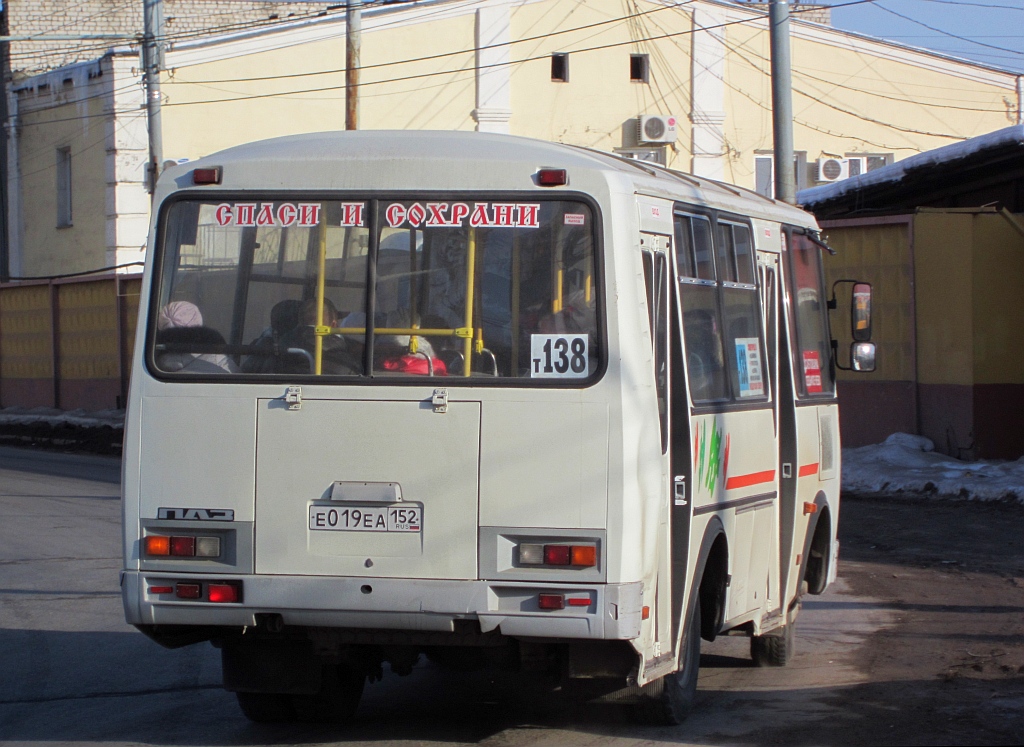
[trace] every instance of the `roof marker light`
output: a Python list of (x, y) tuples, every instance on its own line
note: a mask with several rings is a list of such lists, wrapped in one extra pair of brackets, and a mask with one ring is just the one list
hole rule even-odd
[(568, 182), (567, 170), (563, 169), (540, 169), (537, 173), (537, 182), (539, 186), (551, 187), (556, 186), (565, 186)]
[(222, 167), (218, 166), (210, 168), (198, 168), (193, 170), (193, 185), (208, 185), (212, 184), (217, 185), (221, 184), (222, 176)]

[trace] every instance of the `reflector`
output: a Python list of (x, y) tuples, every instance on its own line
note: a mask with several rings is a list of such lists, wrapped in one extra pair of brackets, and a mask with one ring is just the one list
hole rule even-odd
[(538, 172), (537, 179), (539, 186), (562, 186), (567, 184), (567, 172), (563, 169), (542, 169)]
[(176, 586), (176, 597), (183, 599), (197, 599), (201, 598), (201, 587), (199, 584), (185, 583), (178, 583)]
[(548, 610), (559, 610), (564, 609), (565, 605), (564, 595), (558, 594), (547, 594), (543, 593), (538, 595), (538, 605), (539, 609)]
[(237, 603), (239, 600), (239, 586), (229, 583), (222, 583), (218, 584), (212, 583), (208, 585), (208, 596), (210, 602), (219, 603)]
[(564, 545), (544, 545), (544, 563), (548, 565), (571, 565), (571, 550), (570, 546)]
[(175, 536), (170, 538), (170, 555), (175, 556), (182, 556), (191, 557), (195, 555), (195, 537), (190, 537)]
[(589, 596), (585, 597), (571, 597), (567, 599), (568, 606), (585, 607), (590, 607), (591, 600)]
[(572, 546), (571, 551), (572, 565), (579, 566), (592, 567), (596, 565), (596, 546)]
[(151, 556), (166, 556), (170, 554), (170, 538), (166, 536), (153, 536), (151, 535), (144, 538), (145, 554)]
[(173, 593), (174, 589), (172, 586), (151, 586), (148, 591), (152, 594), (162, 594)]

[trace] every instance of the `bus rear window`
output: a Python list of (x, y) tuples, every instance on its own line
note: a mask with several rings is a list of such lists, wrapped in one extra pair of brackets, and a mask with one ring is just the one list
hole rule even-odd
[(318, 200), (176, 201), (166, 211), (150, 335), (150, 365), (163, 376), (334, 376), (396, 380), (422, 376), (586, 381), (598, 371), (601, 358), (594, 241), (594, 216), (590, 207), (582, 202), (491, 200), (476, 197), (459, 200)]

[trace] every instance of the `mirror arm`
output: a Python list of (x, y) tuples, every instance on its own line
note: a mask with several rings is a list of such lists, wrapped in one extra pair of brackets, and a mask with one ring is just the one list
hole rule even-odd
[(860, 283), (863, 281), (852, 279), (837, 279), (832, 285), (832, 293), (831, 298), (827, 300), (826, 304), (828, 309), (833, 310), (837, 309), (837, 300), (836, 289), (838, 285), (843, 283), (856, 284)]
[[(854, 370), (852, 366), (848, 367), (840, 364), (838, 358), (838, 341), (834, 339), (830, 340), (832, 351), (832, 363), (833, 367), (841, 370), (848, 371)], [(833, 372), (833, 378), (835, 378), (834, 371)]]

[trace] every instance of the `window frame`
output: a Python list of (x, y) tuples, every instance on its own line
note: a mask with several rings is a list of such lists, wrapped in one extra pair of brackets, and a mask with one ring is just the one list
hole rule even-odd
[[(630, 81), (634, 83), (643, 84), (648, 84), (650, 81), (650, 55), (646, 53), (630, 53)], [(634, 64), (639, 67), (639, 75), (634, 75)]]
[[(570, 191), (547, 194), (503, 190), (463, 192), (451, 191), (389, 191), (368, 189), (363, 192), (318, 190), (272, 191), (222, 191), (195, 189), (175, 192), (160, 204), (154, 243), (154, 268), (148, 288), (150, 294), (146, 323), (143, 362), (148, 374), (159, 381), (176, 383), (263, 384), (283, 383), (364, 386), (460, 386), (502, 388), (586, 389), (602, 381), (607, 371), (609, 358), (608, 309), (605, 275), (603, 214), (597, 201), (585, 193)], [(160, 370), (155, 360), (156, 323), (165, 271), (166, 248), (169, 231), (168, 219), (175, 205), (184, 202), (269, 202), (278, 201), (343, 202), (362, 202), (366, 204), (367, 225), (370, 235), (367, 256), (367, 299), (370, 303), (376, 287), (376, 260), (379, 246), (381, 203), (410, 201), (423, 202), (459, 201), (464, 202), (580, 202), (590, 209), (592, 218), (591, 235), (593, 250), (593, 287), (596, 323), (594, 332), (599, 348), (597, 364), (586, 379), (470, 376), (375, 376), (364, 373), (357, 375), (275, 373), (271, 374), (232, 373), (182, 375)]]
[[(569, 53), (562, 53), (556, 52), (551, 54), (551, 82), (568, 83), (570, 79)], [(556, 66), (561, 64), (561, 75), (556, 75)]]
[[(727, 394), (726, 398), (694, 402), (691, 409), (694, 414), (699, 413), (757, 409), (773, 406), (775, 394), (771, 389), (767, 367), (767, 344), (763, 305), (761, 299), (760, 277), (757, 268), (757, 256), (756, 235), (750, 218), (723, 211), (699, 208), (681, 203), (676, 203), (673, 210), (673, 231), (677, 217), (706, 220), (709, 224), (712, 244), (711, 253), (715, 274), (715, 280), (677, 276), (676, 291), (681, 295), (685, 285), (715, 286), (716, 310), (720, 324), (719, 341), (722, 347), (723, 357), (735, 354), (734, 348), (726, 345), (724, 325), (725, 315), (723, 291), (729, 289), (751, 291), (757, 297), (755, 326), (759, 343), (764, 393), (760, 396), (740, 397), (733, 385), (732, 364), (723, 359)], [(754, 277), (754, 284), (724, 280), (718, 266), (719, 260), (719, 228), (724, 225), (745, 227), (749, 234)], [(696, 264), (696, 248), (691, 246), (692, 258)], [(682, 315), (684, 305), (680, 296), (679, 308)], [(681, 326), (685, 330), (685, 320)]]
[(810, 242), (818, 251), (818, 277), (822, 294), (820, 316), (822, 323), (823, 339), (829, 343), (825, 360), (819, 362), (822, 376), (828, 375), (831, 382), (831, 390), (818, 393), (807, 392), (802, 358), (803, 342), (801, 327), (796, 306), (797, 300), (795, 271), (793, 264), (796, 255), (793, 249), (793, 236), (803, 236), (803, 229), (790, 225), (783, 225), (784, 257), (781, 264), (785, 265), (785, 301), (788, 317), (792, 322), (789, 343), (795, 395), (798, 401), (819, 403), (833, 401), (838, 397), (838, 379), (835, 373), (833, 350), (831, 346), (832, 335), (827, 305), (828, 290), (825, 284), (824, 265), (820, 247)]

